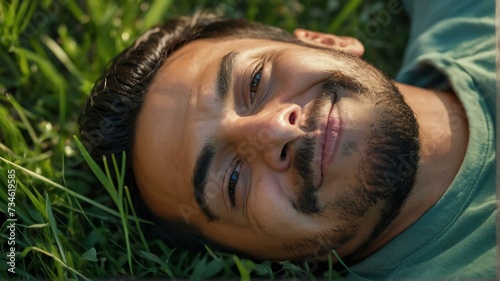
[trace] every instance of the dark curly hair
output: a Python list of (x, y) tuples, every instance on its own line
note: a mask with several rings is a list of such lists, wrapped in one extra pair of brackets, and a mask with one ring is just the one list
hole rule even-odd
[(141, 198), (134, 177), (131, 153), (134, 142), (136, 121), (149, 86), (163, 63), (172, 53), (193, 40), (213, 38), (225, 39), (242, 38), (268, 39), (283, 42), (302, 44), (289, 33), (279, 28), (248, 21), (243, 19), (226, 19), (212, 14), (198, 13), (191, 17), (177, 17), (147, 31), (109, 63), (104, 72), (95, 84), (79, 119), (80, 133), (82, 141), (88, 151), (96, 161), (102, 165), (103, 155), (109, 159), (113, 153), (120, 164), (122, 160), (122, 151), (126, 152), (126, 184), (131, 191), (135, 208), (140, 217), (155, 223), (155, 225), (143, 224), (146, 233), (161, 239), (171, 246), (199, 250), (206, 245), (219, 250), (232, 251), (205, 239), (196, 228), (181, 221), (166, 221), (158, 217), (149, 210)]

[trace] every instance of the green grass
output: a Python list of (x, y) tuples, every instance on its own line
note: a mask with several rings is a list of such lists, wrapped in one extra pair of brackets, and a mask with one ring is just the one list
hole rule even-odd
[[(108, 61), (132, 42), (135, 37), (148, 28), (171, 16), (190, 14), (197, 9), (210, 9), (224, 12), (231, 17), (242, 17), (278, 26), (291, 31), (297, 27), (359, 37), (367, 46), (365, 58), (392, 76), (396, 73), (407, 36), (408, 24), (403, 12), (391, 16), (388, 27), (377, 16), (377, 11), (385, 11), (387, 3), (381, 0), (363, 1), (289, 1), (285, 0), (209, 1), (142, 1), (59, 0), (29, 1), (14, 0), (0, 2), (0, 206), (4, 219), (8, 214), (8, 170), (15, 170), (17, 185), (15, 194), (16, 240), (16, 274), (8, 274), (7, 258), (9, 230), (7, 221), (0, 228), (0, 239), (2, 246), (0, 261), (0, 279), (37, 280), (41, 278), (58, 280), (71, 279), (81, 280), (117, 277), (190, 279), (229, 278), (246, 280), (252, 277), (279, 279), (285, 278), (310, 279), (325, 277), (332, 280), (342, 278), (331, 266), (320, 270), (308, 264), (257, 262), (209, 250), (202, 253), (193, 253), (171, 248), (157, 240), (146, 240), (131, 205), (127, 187), (123, 185), (123, 167), (113, 159), (107, 159), (108, 168), (101, 170), (90, 159), (75, 136), (78, 130), (76, 120), (93, 84)], [(110, 181), (111, 175), (116, 175), (117, 182)], [(380, 29), (372, 29), (377, 22)]]

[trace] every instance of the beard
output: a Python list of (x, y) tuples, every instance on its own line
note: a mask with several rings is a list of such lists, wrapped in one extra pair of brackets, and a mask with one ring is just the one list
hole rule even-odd
[[(305, 136), (298, 147), (293, 160), (293, 166), (297, 175), (296, 184), (300, 186), (299, 191), (292, 205), (297, 211), (307, 215), (322, 215), (328, 209), (343, 224), (329, 231), (324, 231), (311, 238), (299, 239), (285, 245), (294, 257), (301, 258), (312, 256), (323, 259), (333, 250), (353, 239), (358, 233), (357, 223), (371, 208), (380, 203), (382, 207), (377, 221), (365, 241), (361, 241), (358, 251), (365, 249), (389, 226), (400, 213), (416, 182), (420, 157), (420, 148), (418, 124), (414, 114), (393, 82), (377, 70), (360, 59), (329, 50), (325, 50), (355, 66), (359, 76), (350, 76), (337, 72), (324, 82), (322, 89), (312, 103), (311, 110), (303, 128), (306, 133), (316, 130), (321, 108), (336, 98), (338, 90), (347, 90), (373, 104), (373, 108), (380, 120), (367, 133), (367, 140), (362, 159), (358, 162), (355, 181), (343, 194), (321, 206), (318, 204), (317, 189), (313, 183), (314, 175), (312, 164), (315, 147), (314, 138)], [(340, 154), (349, 155), (349, 149), (340, 149)], [(365, 85), (361, 80), (370, 81), (370, 85)]]

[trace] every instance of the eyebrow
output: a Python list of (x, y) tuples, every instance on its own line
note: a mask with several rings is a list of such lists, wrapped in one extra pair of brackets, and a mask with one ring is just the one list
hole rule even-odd
[(219, 65), (219, 70), (217, 78), (217, 93), (218, 97), (222, 103), (225, 103), (229, 92), (229, 88), (232, 77), (232, 70), (235, 57), (239, 53), (235, 51), (231, 51), (222, 58)]
[(214, 221), (219, 219), (210, 208), (206, 199), (206, 194), (205, 190), (208, 182), (208, 175), (215, 155), (216, 149), (215, 142), (208, 140), (205, 144), (197, 158), (194, 170), (193, 177), (194, 192), (195, 200), (202, 212), (207, 218), (210, 221)]

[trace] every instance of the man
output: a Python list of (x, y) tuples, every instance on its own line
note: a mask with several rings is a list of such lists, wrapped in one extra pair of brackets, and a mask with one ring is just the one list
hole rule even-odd
[(494, 43), (493, 1), (475, 3), (462, 1), (454, 6), (426, 1), (406, 1), (405, 5), (412, 20), (411, 34), (402, 68), (395, 83), (361, 60), (364, 48), (356, 39), (297, 29), (292, 36), (276, 28), (238, 20), (223, 20), (205, 15), (175, 19), (147, 32), (112, 62), (110, 67), (95, 87), (80, 120), (82, 136), (94, 157), (127, 151), (129, 185), (137, 186), (141, 198), (158, 223), (157, 229), (171, 244), (210, 245), (260, 259), (324, 260), (333, 251), (349, 264), (354, 277), (389, 279), (493, 278), (495, 274), (494, 113)]

